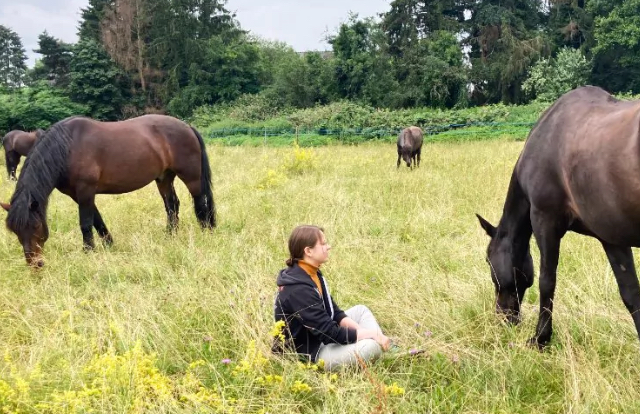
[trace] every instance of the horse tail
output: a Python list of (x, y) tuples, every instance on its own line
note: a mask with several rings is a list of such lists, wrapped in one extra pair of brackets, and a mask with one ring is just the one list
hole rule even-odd
[(200, 196), (194, 198), (194, 206), (196, 211), (196, 215), (202, 227), (213, 228), (216, 226), (216, 209), (212, 191), (212, 187), (211, 170), (204, 140), (200, 134), (195, 128), (191, 127), (199, 142), (201, 150), (201, 175), (200, 179), (201, 183), (201, 192)]

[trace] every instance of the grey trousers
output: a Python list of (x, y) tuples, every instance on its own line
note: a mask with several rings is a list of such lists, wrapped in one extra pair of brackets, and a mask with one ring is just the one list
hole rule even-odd
[[(346, 345), (336, 344), (322, 344), (318, 352), (317, 360), (324, 360), (325, 371), (331, 371), (343, 366), (357, 364), (357, 357), (362, 358), (365, 362), (381, 355), (383, 351), (380, 345), (374, 339), (364, 339), (354, 343)], [(345, 311), (348, 317), (352, 319), (364, 329), (381, 330), (372, 312), (365, 305), (357, 305)]]

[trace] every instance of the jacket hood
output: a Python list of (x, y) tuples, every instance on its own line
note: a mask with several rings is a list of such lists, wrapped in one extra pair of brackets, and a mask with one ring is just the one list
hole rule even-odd
[(281, 270), (277, 278), (277, 285), (280, 286), (289, 285), (304, 284), (309, 285), (315, 288), (316, 286), (308, 274), (295, 262), (294, 266), (285, 268)]

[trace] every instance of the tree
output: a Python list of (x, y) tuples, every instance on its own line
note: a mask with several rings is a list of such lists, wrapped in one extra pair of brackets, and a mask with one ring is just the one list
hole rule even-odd
[(620, 1), (616, 0), (608, 2), (592, 2), (587, 5), (595, 18), (595, 25), (594, 38), (597, 44), (593, 49), (593, 58), (594, 70), (591, 78), (595, 84), (603, 87), (610, 92), (624, 92), (631, 91), (635, 93), (640, 93), (640, 0), (630, 0)]
[(121, 116), (124, 103), (120, 87), (122, 74), (107, 54), (101, 45), (91, 40), (81, 40), (74, 46), (74, 55), (71, 61), (70, 69), (70, 81), (68, 90), (73, 101), (88, 106), (91, 117), (103, 120), (116, 120)]
[(80, 26), (78, 29), (78, 35), (81, 40), (93, 40), (97, 42), (101, 42), (101, 31), (100, 24), (104, 16), (107, 7), (112, 6), (114, 2), (113, 0), (88, 0), (89, 5), (85, 8), (81, 8), (81, 19)]
[(31, 75), (33, 80), (46, 80), (50, 85), (61, 88), (66, 88), (69, 82), (69, 72), (73, 46), (49, 35), (45, 30), (39, 37), (38, 48), (33, 51), (42, 55), (41, 64), (35, 67)]
[(375, 22), (371, 19), (359, 20), (356, 14), (350, 14), (348, 22), (340, 26), (337, 34), (328, 38), (328, 42), (332, 45), (335, 61), (335, 74), (339, 96), (348, 99), (361, 99), (376, 55), (376, 46), (372, 40), (372, 34), (375, 29)]
[(0, 86), (9, 89), (14, 89), (22, 87), (27, 68), (26, 63), (27, 57), (20, 38), (15, 32), (4, 26), (0, 25)]
[(106, 51), (117, 64), (126, 72), (130, 74), (135, 85), (139, 86), (145, 96), (151, 72), (146, 51), (147, 46), (145, 40), (148, 36), (152, 13), (150, 9), (152, 3), (144, 0), (113, 0), (112, 4), (103, 9), (103, 16), (100, 22), (101, 39)]
[(586, 84), (590, 74), (590, 65), (580, 50), (566, 47), (559, 52), (555, 58), (549, 59), (540, 59), (531, 69), (528, 78), (523, 84), (523, 90), (541, 101), (549, 102), (553, 102), (563, 94), (575, 88)]
[(223, 44), (231, 44), (246, 35), (237, 25), (232, 14), (224, 6), (226, 0), (154, 0), (153, 5), (153, 19), (148, 31), (146, 51), (151, 70), (163, 78), (156, 86), (157, 99), (165, 104), (185, 87), (192, 82), (194, 64), (198, 67), (203, 67), (203, 61), (209, 56), (207, 51), (209, 39), (215, 37), (220, 39)]
[(559, 48), (564, 47), (581, 48), (584, 54), (589, 54), (591, 49), (595, 44), (593, 36), (594, 24), (592, 15), (585, 7), (585, 0), (550, 0), (547, 26), (548, 36), (555, 46)]
[(462, 29), (462, 25), (465, 20), (465, 11), (475, 2), (471, 0), (440, 0), (436, 1), (422, 0), (395, 0), (390, 3), (391, 9), (382, 15), (381, 29), (386, 33), (389, 49), (389, 54), (395, 57), (402, 57), (403, 53), (415, 46), (419, 39), (423, 39), (438, 31), (447, 31), (453, 33), (457, 33)]
[(549, 42), (540, 29), (545, 20), (541, 0), (479, 0), (471, 9), (471, 18), (468, 24), (468, 33), (464, 43), (470, 47), (469, 57), (472, 67), (470, 75), (474, 88), (474, 99), (476, 103), (494, 103), (500, 101), (513, 104), (522, 103), (525, 98), (520, 88), (526, 76), (527, 69), (542, 56), (549, 55)]
[(213, 104), (219, 102), (230, 102), (245, 94), (254, 94), (259, 92), (260, 67), (258, 61), (259, 53), (258, 46), (243, 37), (226, 42), (221, 36), (213, 36), (205, 42), (203, 41), (204, 48), (200, 61), (192, 61), (188, 71), (189, 81), (169, 103), (168, 108), (172, 114), (183, 117), (189, 116), (196, 107), (206, 104)]

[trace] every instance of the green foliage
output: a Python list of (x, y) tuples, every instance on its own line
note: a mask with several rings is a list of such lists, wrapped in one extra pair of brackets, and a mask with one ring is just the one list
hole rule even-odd
[(97, 42), (101, 42), (101, 36), (100, 23), (104, 16), (107, 7), (113, 5), (115, 0), (88, 0), (88, 4), (86, 8), (81, 8), (81, 16), (80, 25), (78, 33), (80, 40), (93, 40)]
[(315, 52), (300, 54), (289, 47), (281, 44), (261, 42), (260, 46), (263, 71), (263, 79), (262, 92), (267, 100), (271, 102), (276, 108), (282, 108), (291, 107), (304, 108), (319, 104), (325, 104), (334, 99), (336, 90), (335, 71), (335, 64), (334, 60), (319, 53)]
[(531, 68), (528, 79), (523, 83), (523, 90), (540, 100), (548, 102), (552, 102), (566, 92), (575, 88), (586, 84), (590, 73), (590, 65), (579, 49), (562, 48), (555, 58), (549, 59), (541, 59)]
[[(416, 125), (427, 129), (458, 124), (489, 123), (531, 123), (536, 121), (539, 116), (549, 105), (544, 102), (535, 102), (529, 105), (515, 106), (499, 104), (449, 110), (425, 107), (399, 110), (380, 109), (347, 101), (335, 102), (328, 105), (296, 110), (287, 109), (280, 111), (260, 110), (270, 102), (259, 96), (246, 96), (238, 105), (217, 105), (198, 108), (191, 119), (192, 124), (206, 131), (223, 131), (222, 135), (249, 135), (262, 136), (266, 127), (269, 133), (295, 133), (296, 126), (303, 133), (312, 130), (319, 134), (345, 130), (372, 137), (381, 135), (377, 132), (387, 134), (410, 125)], [(261, 112), (263, 116), (252, 116)]]
[(258, 49), (256, 44), (249, 42), (243, 37), (229, 41), (219, 37), (212, 37), (203, 43), (203, 58), (198, 62), (192, 63), (188, 70), (189, 82), (168, 104), (168, 109), (171, 114), (180, 117), (188, 117), (196, 107), (206, 104), (214, 104), (218, 102), (229, 102), (233, 101), (243, 94), (257, 93), (259, 89), (258, 81), (260, 69), (258, 65)]
[(521, 90), (529, 66), (548, 53), (549, 40), (538, 30), (542, 19), (542, 3), (536, 0), (518, 0), (507, 2), (487, 0), (475, 3), (469, 24), (469, 34), (465, 43), (471, 47), (470, 55), (471, 70), (470, 77), (475, 88), (473, 100), (478, 104), (500, 102), (514, 104), (526, 102)]
[(593, 50), (594, 72), (592, 77), (596, 83), (603, 86), (608, 90), (612, 92), (632, 91), (636, 93), (640, 92), (640, 0), (631, 0), (622, 2), (590, 2), (589, 7), (596, 15), (594, 36), (596, 44)]
[(94, 118), (102, 120), (114, 120), (119, 118), (124, 101), (119, 86), (123, 75), (106, 53), (101, 45), (92, 40), (82, 40), (74, 47), (74, 55), (70, 65), (70, 80), (68, 91), (74, 101), (86, 105), (89, 109), (89, 115)]
[(54, 123), (70, 116), (88, 114), (88, 107), (73, 102), (61, 92), (50, 87), (39, 87), (37, 88), (25, 88), (17, 93), (0, 95), (0, 133), (4, 134), (9, 131), (15, 129), (30, 131), (40, 128), (45, 129)]
[(46, 31), (39, 35), (38, 48), (33, 51), (43, 56), (30, 74), (32, 82), (36, 82), (40, 80), (45, 80), (55, 87), (63, 88), (67, 87), (69, 80), (70, 63), (72, 58), (72, 53), (73, 49), (72, 45), (66, 43), (49, 35)]

